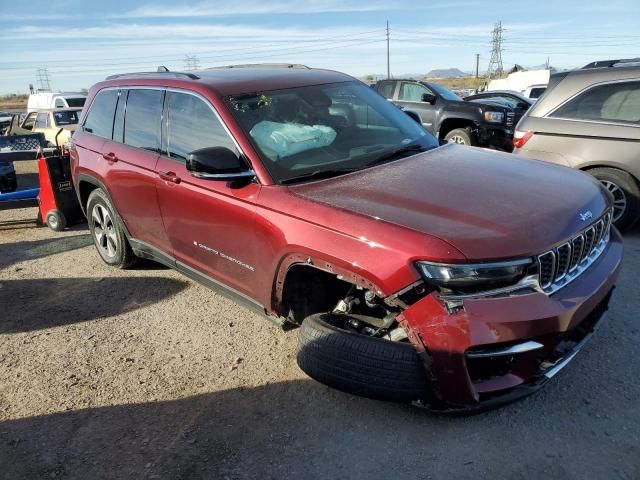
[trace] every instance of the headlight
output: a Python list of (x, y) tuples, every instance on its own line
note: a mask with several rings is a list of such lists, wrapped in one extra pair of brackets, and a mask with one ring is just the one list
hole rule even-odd
[(493, 263), (467, 264), (443, 264), (420, 261), (415, 263), (426, 282), (437, 288), (462, 292), (474, 292), (499, 288), (512, 285), (516, 283), (527, 274), (529, 267), (533, 265), (532, 259), (526, 259)]
[(501, 112), (487, 111), (485, 112), (484, 113), (484, 120), (488, 122), (495, 123), (502, 123), (504, 119), (504, 113)]

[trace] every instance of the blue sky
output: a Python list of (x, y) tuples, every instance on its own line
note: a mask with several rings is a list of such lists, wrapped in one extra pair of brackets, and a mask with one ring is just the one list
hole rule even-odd
[(235, 63), (292, 62), (340, 70), (357, 76), (386, 72), (385, 22), (389, 20), (391, 36), (391, 73), (397, 76), (406, 73), (424, 73), (432, 69), (454, 67), (470, 72), (474, 68), (476, 52), (480, 54), (480, 71), (486, 69), (489, 61), (491, 28), (500, 19), (505, 29), (503, 59), (506, 68), (518, 63), (526, 66), (541, 65), (550, 57), (551, 65), (563, 68), (581, 66), (595, 59), (640, 56), (640, 0), (581, 1), (541, 0), (525, 2), (442, 0), (374, 0), (362, 1), (344, 0), (170, 1), (146, 1), (31, 0), (27, 2), (0, 0), (0, 70), (0, 93), (25, 93), (30, 82), (37, 86), (36, 69), (47, 68), (53, 89), (71, 91), (89, 87), (109, 74), (130, 71), (154, 70), (160, 64), (174, 70), (183, 70), (185, 55), (197, 56), (201, 68)]

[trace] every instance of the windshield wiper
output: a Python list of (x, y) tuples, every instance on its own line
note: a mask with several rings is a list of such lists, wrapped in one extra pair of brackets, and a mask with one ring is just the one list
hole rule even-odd
[(282, 180), (279, 183), (283, 185), (286, 184), (296, 183), (300, 181), (321, 179), (335, 177), (344, 174), (353, 172), (359, 169), (354, 168), (344, 168), (342, 169), (336, 169), (318, 170)]
[(426, 147), (419, 144), (409, 144), (391, 151), (379, 157), (373, 161), (366, 164), (366, 167), (369, 167), (381, 164), (390, 161), (405, 157), (408, 154), (417, 153), (421, 153), (430, 149), (430, 147)]

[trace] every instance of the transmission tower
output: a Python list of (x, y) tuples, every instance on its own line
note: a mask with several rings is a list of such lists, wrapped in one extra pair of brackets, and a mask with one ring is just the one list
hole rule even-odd
[(47, 68), (41, 68), (37, 70), (36, 74), (40, 90), (49, 91), (51, 90), (49, 77)]
[(492, 50), (488, 68), (486, 74), (487, 78), (501, 77), (503, 74), (502, 51), (502, 37), (504, 30), (500, 20), (494, 27), (492, 34)]
[(188, 71), (198, 70), (199, 68), (199, 60), (197, 56), (196, 55), (190, 56), (186, 55), (185, 58), (184, 62), (185, 70)]

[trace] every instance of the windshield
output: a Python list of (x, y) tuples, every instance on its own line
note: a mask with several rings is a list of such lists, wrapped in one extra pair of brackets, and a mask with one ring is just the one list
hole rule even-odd
[(66, 110), (68, 111), (54, 111), (53, 113), (54, 121), (56, 126), (63, 126), (74, 125), (78, 123), (78, 115), (80, 111), (72, 111)]
[(440, 96), (446, 100), (453, 101), (464, 101), (460, 97), (451, 91), (444, 87), (438, 84), (432, 83), (428, 86), (436, 91)]
[(438, 146), (437, 140), (397, 107), (360, 82), (345, 82), (262, 92), (256, 94), (231, 97), (228, 101), (232, 112), (258, 151), (265, 167), (277, 183), (292, 183), (316, 176), (346, 173), (422, 151)]

